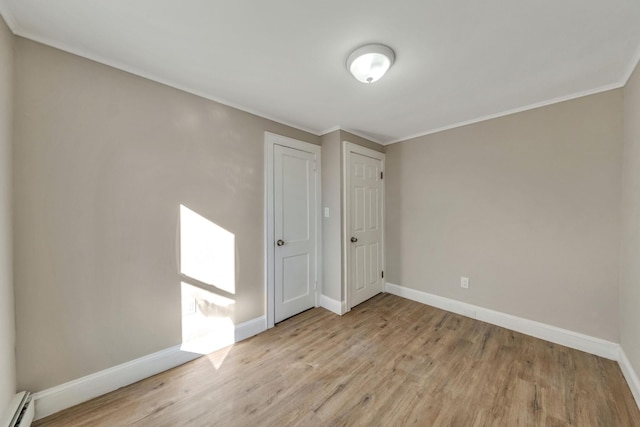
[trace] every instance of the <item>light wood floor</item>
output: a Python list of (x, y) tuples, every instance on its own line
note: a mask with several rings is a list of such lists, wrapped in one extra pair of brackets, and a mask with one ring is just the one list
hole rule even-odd
[(640, 413), (618, 366), (615, 362), (553, 344), (387, 294), (381, 294), (340, 317), (320, 308), (305, 312), (260, 335), (218, 352), (41, 420), (37, 426), (344, 426), (529, 426), (640, 426)]

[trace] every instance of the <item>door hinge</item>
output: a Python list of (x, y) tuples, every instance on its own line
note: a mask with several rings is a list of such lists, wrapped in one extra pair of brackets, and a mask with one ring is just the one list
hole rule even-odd
[(317, 290), (317, 281), (315, 281), (314, 284), (314, 290)]
[(384, 271), (381, 272), (381, 277), (384, 278)]
[(383, 172), (380, 172), (380, 179), (383, 179)]

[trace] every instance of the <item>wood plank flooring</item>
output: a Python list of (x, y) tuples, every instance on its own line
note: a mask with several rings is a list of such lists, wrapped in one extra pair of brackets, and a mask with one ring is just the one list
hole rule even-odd
[(309, 310), (251, 339), (41, 420), (35, 426), (379, 426), (612, 426), (640, 426), (640, 414), (617, 363), (388, 294), (380, 294), (341, 317), (320, 308)]

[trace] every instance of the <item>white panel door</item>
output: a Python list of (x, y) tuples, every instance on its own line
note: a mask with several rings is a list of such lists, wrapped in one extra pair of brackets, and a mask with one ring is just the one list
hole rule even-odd
[(348, 247), (347, 274), (350, 307), (357, 305), (383, 291), (383, 198), (382, 175), (383, 163), (380, 158), (375, 158), (348, 150), (347, 160), (348, 184), (348, 228), (347, 243)]
[(314, 153), (274, 144), (274, 236), (275, 240), (274, 259), (275, 263), (274, 274), (275, 293), (274, 320), (278, 322), (315, 306), (316, 300), (316, 219), (317, 211), (316, 182), (318, 175)]

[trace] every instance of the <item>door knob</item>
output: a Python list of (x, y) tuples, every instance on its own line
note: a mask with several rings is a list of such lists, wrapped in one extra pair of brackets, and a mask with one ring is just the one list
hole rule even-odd
[(354, 243), (358, 241), (359, 240), (355, 237), (351, 237), (351, 239), (350, 239), (352, 243)]
[(276, 246), (282, 246), (286, 243), (282, 240), (281, 239), (277, 240), (276, 244), (278, 245)]

